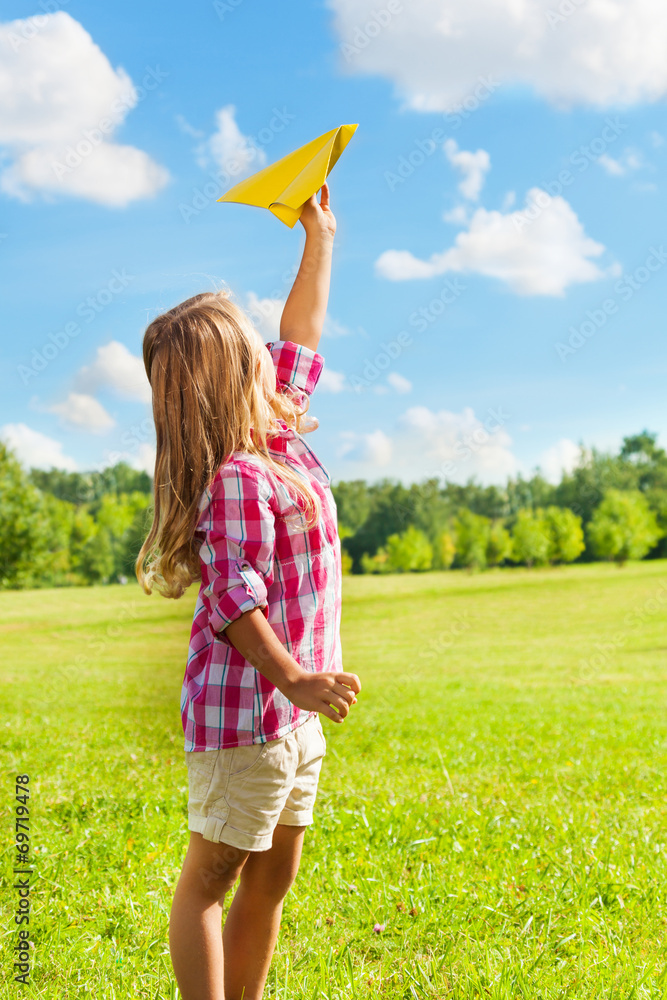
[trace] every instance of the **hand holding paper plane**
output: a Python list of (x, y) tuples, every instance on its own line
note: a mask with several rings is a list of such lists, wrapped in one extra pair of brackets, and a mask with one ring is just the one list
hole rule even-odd
[(357, 124), (346, 124), (328, 132), (237, 184), (217, 201), (246, 204), (268, 209), (288, 227), (293, 228), (300, 216), (304, 205), (312, 195), (320, 189), (357, 128)]

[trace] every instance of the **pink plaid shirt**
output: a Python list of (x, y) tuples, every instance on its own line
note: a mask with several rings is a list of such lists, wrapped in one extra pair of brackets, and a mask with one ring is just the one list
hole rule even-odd
[[(277, 688), (252, 667), (227, 639), (224, 628), (247, 611), (259, 606), (278, 637), (303, 668), (313, 672), (341, 670), (340, 624), (341, 602), (341, 562), (335, 502), (330, 487), (330, 477), (302, 436), (278, 421), (278, 434), (270, 439), (270, 454), (306, 477), (323, 504), (319, 523), (306, 531), (300, 526), (297, 509), (287, 490), (260, 458), (245, 452), (234, 452), (203, 495), (195, 538), (200, 541), (201, 585), (195, 609), (181, 703), (186, 751), (200, 751), (258, 743), (276, 739), (299, 726), (315, 713), (298, 709)], [(276, 366), (277, 388), (297, 390), (310, 396), (324, 367), (322, 356), (289, 341), (266, 344)]]

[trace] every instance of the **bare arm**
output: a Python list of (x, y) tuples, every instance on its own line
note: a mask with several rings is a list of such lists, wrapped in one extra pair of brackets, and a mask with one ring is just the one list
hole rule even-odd
[(330, 287), (331, 264), (336, 221), (329, 207), (329, 190), (326, 182), (321, 189), (321, 202), (317, 202), (317, 196), (313, 195), (303, 209), (300, 220), (306, 232), (306, 241), (299, 270), (283, 311), (280, 326), (280, 338), (316, 350), (319, 342), (326, 314)]
[(272, 683), (294, 704), (307, 711), (316, 711), (339, 723), (346, 717), (361, 688), (358, 675), (342, 672), (328, 672), (312, 673), (303, 669), (281, 643), (259, 608), (246, 612), (226, 627), (225, 633), (230, 642), (252, 666)]

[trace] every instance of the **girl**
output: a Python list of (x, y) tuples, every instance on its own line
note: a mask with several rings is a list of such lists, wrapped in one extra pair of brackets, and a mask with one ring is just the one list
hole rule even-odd
[[(319, 202), (314, 195), (302, 210), (306, 241), (300, 268), (282, 314), (279, 342), (264, 345), (245, 313), (222, 292), (198, 294), (151, 322), (144, 337), (144, 361), (152, 390), (157, 442), (154, 522), (137, 561), (137, 575), (145, 590), (177, 599), (194, 579), (201, 579), (181, 700), (189, 783), (188, 818), (190, 841), (170, 913), (170, 950), (182, 1000), (260, 1000), (279, 928), (283, 900), (297, 873), (305, 830), (309, 826), (326, 744), (318, 712), (341, 724), (361, 689), (357, 675), (342, 672), (339, 631), (341, 571), (339, 538), (329, 476), (302, 436), (307, 428), (306, 410), (324, 363), (317, 350), (327, 306), (335, 222), (325, 184)], [(239, 879), (238, 886), (221, 934), (223, 898)]]

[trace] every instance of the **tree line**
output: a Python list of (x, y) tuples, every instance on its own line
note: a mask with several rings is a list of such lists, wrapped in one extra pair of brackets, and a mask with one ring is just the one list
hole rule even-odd
[[(362, 480), (338, 482), (333, 488), (338, 510), (345, 572), (361, 573), (404, 572), (455, 568), (478, 569), (510, 565), (536, 566), (606, 558), (622, 564), (630, 559), (667, 556), (667, 453), (657, 444), (657, 435), (646, 431), (624, 439), (618, 454), (582, 449), (578, 464), (554, 486), (538, 473), (529, 478), (510, 478), (504, 486), (483, 486), (471, 480), (465, 486), (433, 479), (407, 486), (389, 479), (370, 484)], [(0, 442), (0, 589), (134, 581), (134, 562), (151, 521), (152, 482), (149, 476), (122, 463), (100, 471), (84, 473), (57, 470), (24, 470), (10, 450)]]
[(353, 572), (392, 572), (455, 568), (484, 569), (490, 566), (517, 564), (531, 566), (610, 558), (621, 564), (630, 559), (667, 556), (667, 453), (658, 445), (656, 434), (647, 431), (625, 438), (618, 454), (582, 449), (576, 467), (553, 485), (538, 472), (529, 478), (510, 478), (504, 486), (483, 486), (471, 480), (465, 486), (432, 479), (408, 486), (388, 480), (370, 485), (361, 480), (339, 483), (334, 489), (347, 568)]

